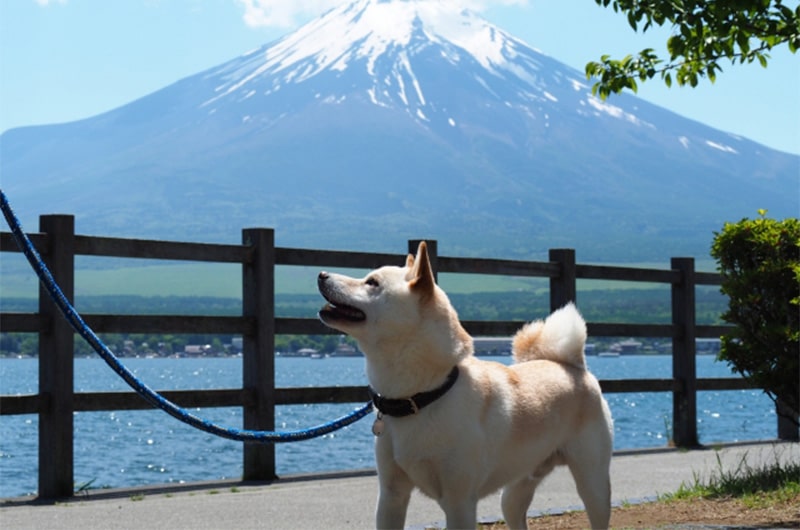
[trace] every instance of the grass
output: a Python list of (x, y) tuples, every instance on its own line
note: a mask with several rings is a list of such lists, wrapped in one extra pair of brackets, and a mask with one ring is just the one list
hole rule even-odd
[(738, 498), (748, 507), (756, 508), (785, 502), (800, 495), (800, 462), (791, 462), (781, 463), (776, 455), (775, 461), (753, 468), (747, 461), (747, 454), (743, 455), (737, 466), (728, 470), (724, 469), (719, 454), (717, 454), (717, 471), (704, 481), (695, 473), (692, 484), (683, 483), (675, 493), (660, 496), (660, 500), (668, 501), (673, 500), (712, 499)]
[(74, 485), (74, 490), (75, 494), (83, 493), (87, 493), (91, 489), (93, 489), (92, 484), (98, 479), (94, 478), (88, 481), (80, 483)]
[[(241, 268), (238, 264), (181, 262), (157, 260), (143, 260), (108, 258), (90, 258), (78, 257), (76, 261), (75, 293), (79, 296), (133, 295), (146, 296), (208, 296), (226, 298), (241, 298)], [(531, 292), (547, 292), (548, 279), (466, 274), (442, 274), (440, 279), (443, 288), (450, 293), (471, 294), (477, 292), (507, 292), (523, 290)], [(22, 255), (4, 255), (0, 271), (0, 287), (5, 297), (20, 298), (35, 298), (38, 294), (38, 281)], [(275, 288), (279, 294), (316, 294), (316, 276), (319, 270), (314, 267), (279, 266), (276, 271)], [(598, 280), (579, 280), (580, 290), (613, 290), (648, 289), (665, 286), (660, 284)], [(630, 267), (668, 269), (669, 263), (641, 263), (623, 264)], [(334, 269), (335, 271), (355, 276), (365, 275), (366, 270)], [(707, 261), (700, 260), (697, 265), (697, 270), (714, 270)]]

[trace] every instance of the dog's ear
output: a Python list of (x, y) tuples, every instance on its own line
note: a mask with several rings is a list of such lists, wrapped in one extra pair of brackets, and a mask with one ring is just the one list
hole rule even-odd
[(412, 269), (414, 265), (415, 259), (414, 255), (410, 254), (408, 254), (406, 260), (406, 268)]
[(432, 294), (435, 286), (435, 280), (428, 254), (426, 242), (422, 241), (419, 245), (416, 258), (409, 259), (409, 263), (413, 266), (411, 273), (410, 288), (424, 296)]

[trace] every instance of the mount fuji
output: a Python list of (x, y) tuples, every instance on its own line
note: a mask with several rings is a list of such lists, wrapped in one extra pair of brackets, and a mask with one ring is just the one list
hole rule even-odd
[(79, 233), (210, 241), (238, 241), (241, 227), (274, 226), (278, 245), (397, 251), (408, 238), (437, 238), (445, 254), (539, 258), (551, 247), (575, 247), (581, 260), (663, 260), (672, 255), (707, 256), (713, 231), (763, 208), (773, 217), (797, 216), (800, 158), (700, 124), (626, 94), (602, 101), (594, 97), (583, 74), (547, 56), (478, 16), (445, 0), (360, 0), (334, 9), (276, 41), (106, 113), (77, 122), (13, 129), (0, 136), (0, 166), (4, 188), (18, 211), (28, 215), (56, 212), (75, 213)]

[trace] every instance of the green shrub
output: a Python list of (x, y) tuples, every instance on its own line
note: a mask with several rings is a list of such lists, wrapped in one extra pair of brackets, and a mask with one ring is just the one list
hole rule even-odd
[(715, 234), (711, 254), (717, 260), (722, 279), (721, 291), (729, 297), (729, 308), (722, 316), (723, 320), (737, 327), (723, 338), (719, 358), (728, 362), (732, 368), (762, 388), (772, 399), (783, 403), (794, 423), (798, 423), (800, 374), (800, 220), (791, 217), (782, 221), (765, 218), (765, 210), (759, 210), (759, 218), (752, 220), (746, 218), (736, 223), (726, 223), (722, 231)]

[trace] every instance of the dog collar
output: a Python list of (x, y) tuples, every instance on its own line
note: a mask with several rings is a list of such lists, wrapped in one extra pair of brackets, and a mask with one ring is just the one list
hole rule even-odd
[(414, 395), (409, 398), (401, 399), (393, 399), (382, 396), (369, 387), (369, 393), (375, 408), (377, 408), (380, 414), (396, 417), (403, 417), (415, 414), (441, 397), (454, 385), (459, 375), (459, 371), (458, 366), (454, 366), (443, 385), (431, 391), (421, 392)]

